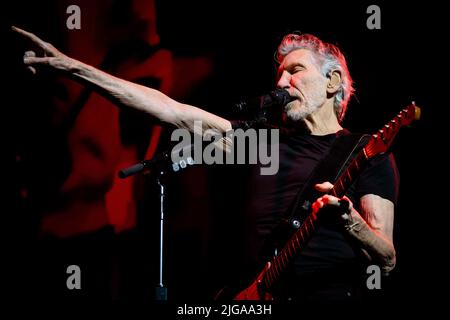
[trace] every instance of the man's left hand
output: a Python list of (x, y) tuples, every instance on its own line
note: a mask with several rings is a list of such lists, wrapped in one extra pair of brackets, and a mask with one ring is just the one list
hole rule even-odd
[[(348, 203), (348, 208), (345, 208), (345, 212), (342, 212), (341, 218), (346, 221), (350, 219), (350, 215), (353, 209), (353, 204), (348, 197), (344, 196), (345, 197), (340, 198), (327, 194), (326, 194), (315, 201), (312, 205), (313, 212), (316, 213), (325, 206), (333, 206), (337, 208), (342, 207), (342, 200), (347, 201)], [(316, 189), (321, 192), (329, 192), (334, 186), (329, 182), (325, 182), (323, 183), (315, 185)]]

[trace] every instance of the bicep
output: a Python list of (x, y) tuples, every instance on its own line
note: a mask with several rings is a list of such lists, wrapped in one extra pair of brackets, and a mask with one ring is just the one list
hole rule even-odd
[(360, 208), (362, 215), (371, 228), (381, 233), (385, 236), (391, 241), (393, 240), (394, 214), (394, 203), (391, 201), (374, 194), (367, 194), (362, 196), (360, 200)]

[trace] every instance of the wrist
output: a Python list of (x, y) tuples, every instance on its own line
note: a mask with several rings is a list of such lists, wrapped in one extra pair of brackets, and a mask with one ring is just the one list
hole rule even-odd
[(349, 213), (342, 215), (343, 222), (343, 226), (346, 231), (351, 233), (352, 232), (359, 232), (363, 226), (363, 222), (362, 219), (358, 213), (354, 208), (352, 208)]
[(63, 64), (64, 66), (64, 71), (66, 71), (72, 74), (81, 74), (83, 69), (83, 64), (79, 61), (76, 60), (69, 57), (65, 57), (64, 59), (65, 63)]

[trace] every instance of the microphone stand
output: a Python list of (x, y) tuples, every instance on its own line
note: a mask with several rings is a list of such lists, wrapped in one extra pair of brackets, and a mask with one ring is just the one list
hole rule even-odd
[(193, 144), (183, 149), (183, 159), (177, 162), (172, 162), (170, 155), (170, 151), (166, 151), (156, 156), (149, 160), (145, 160), (139, 163), (119, 171), (119, 177), (123, 179), (135, 174), (139, 173), (147, 169), (153, 168), (157, 170), (158, 174), (157, 173), (156, 181), (159, 187), (160, 209), (160, 225), (159, 248), (159, 280), (158, 285), (155, 289), (155, 299), (158, 301), (168, 301), (168, 289), (166, 285), (165, 287), (163, 273), (165, 264), (163, 259), (164, 245), (164, 200), (166, 196), (166, 177), (169, 172), (177, 172), (188, 167), (188, 165), (193, 165), (194, 161), (191, 156), (185, 157), (184, 152), (189, 150), (193, 150)]
[(164, 262), (163, 264), (164, 235), (163, 237), (164, 229), (164, 208), (165, 186), (164, 182), (165, 178), (165, 172), (162, 170), (158, 172), (157, 182), (160, 188), (160, 226), (159, 249), (159, 285), (155, 289), (155, 296), (157, 301), (167, 301), (167, 288), (164, 284), (163, 279), (163, 270)]

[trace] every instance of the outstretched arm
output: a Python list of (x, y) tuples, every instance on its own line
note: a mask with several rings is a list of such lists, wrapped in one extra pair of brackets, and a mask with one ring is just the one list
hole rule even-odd
[(16, 27), (12, 27), (12, 30), (28, 39), (42, 51), (42, 54), (38, 56), (35, 51), (27, 51), (24, 56), (24, 64), (29, 68), (31, 72), (36, 73), (37, 68), (44, 67), (59, 71), (79, 82), (91, 86), (98, 92), (118, 105), (135, 109), (145, 112), (162, 122), (172, 124), (178, 127), (194, 131), (194, 121), (202, 121), (202, 130), (215, 129), (222, 133), (232, 129), (231, 123), (225, 119), (193, 106), (177, 102), (159, 91), (124, 80), (113, 76), (86, 64), (65, 55), (58, 50), (51, 44), (44, 41), (32, 33), (26, 31)]

